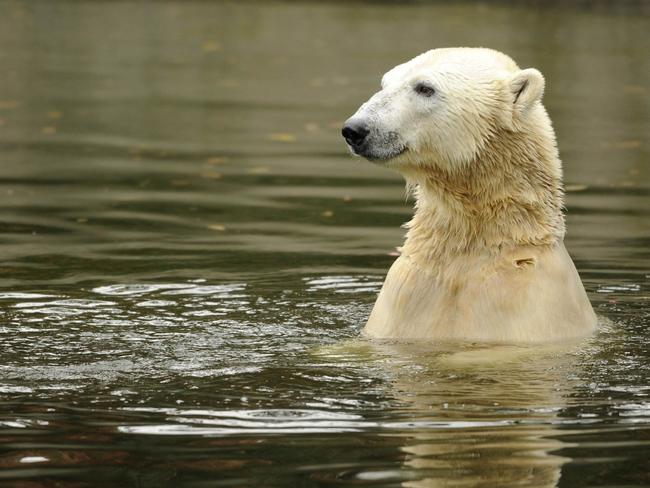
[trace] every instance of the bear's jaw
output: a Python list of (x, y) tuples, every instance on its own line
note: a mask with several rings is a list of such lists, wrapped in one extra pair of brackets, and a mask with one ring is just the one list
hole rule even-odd
[(369, 150), (362, 153), (358, 153), (353, 150), (354, 154), (362, 157), (372, 163), (389, 167), (394, 167), (399, 165), (399, 161), (404, 154), (408, 152), (408, 147), (404, 146), (397, 146), (389, 150), (380, 151), (376, 151)]

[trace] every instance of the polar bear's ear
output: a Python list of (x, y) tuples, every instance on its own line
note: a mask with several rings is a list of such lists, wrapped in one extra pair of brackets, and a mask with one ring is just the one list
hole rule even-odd
[(530, 68), (519, 71), (512, 76), (509, 81), (509, 86), (512, 96), (514, 110), (522, 115), (536, 102), (541, 100), (544, 90), (545, 83), (544, 78), (540, 72), (534, 68)]

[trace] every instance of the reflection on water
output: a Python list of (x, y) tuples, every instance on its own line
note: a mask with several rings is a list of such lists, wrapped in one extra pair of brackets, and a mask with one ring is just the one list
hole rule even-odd
[[(648, 314), (649, 81), (648, 6), (641, 2), (562, 5), (322, 2), (60, 2), (0, 0), (0, 154), (1, 158), (0, 262), (0, 485), (9, 487), (240, 486), (646, 486), (650, 484)], [(548, 78), (545, 102), (557, 129), (567, 180), (568, 245), (603, 324), (599, 335), (587, 342), (530, 348), (461, 344), (391, 344), (358, 339), (410, 212), (401, 180), (394, 174), (350, 158), (339, 138), (340, 122), (374, 91), (384, 70), (430, 47), (483, 44), (509, 53), (524, 66), (537, 66)]]
[(450, 351), (436, 355), (420, 350), (419, 354), (410, 348), (391, 346), (391, 353), (415, 363), (419, 369), (418, 373), (398, 374), (393, 384), (409, 402), (414, 412), (427, 412), (432, 421), (441, 424), (435, 429), (425, 424), (416, 427), (413, 435), (402, 449), (407, 454), (403, 465), (411, 470), (414, 480), (403, 484), (409, 487), (436, 487), (451, 481), (454, 486), (555, 486), (560, 477), (560, 467), (571, 459), (555, 454), (571, 444), (561, 441), (561, 431), (568, 434), (577, 419), (562, 419), (557, 415), (568, 405), (561, 392), (570, 391), (572, 381), (569, 374), (578, 374), (577, 347), (542, 346), (534, 349), (514, 347), (492, 347)]

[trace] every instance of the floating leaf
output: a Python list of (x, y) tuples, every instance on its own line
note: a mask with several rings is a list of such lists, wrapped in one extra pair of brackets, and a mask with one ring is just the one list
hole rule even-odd
[(615, 144), (616, 149), (617, 148), (624, 149), (633, 149), (638, 148), (641, 146), (641, 142), (638, 140), (628, 140), (624, 141), (621, 141)]
[(224, 225), (220, 224), (210, 224), (212, 225), (208, 225), (208, 229), (216, 231), (225, 231), (226, 229), (226, 227)]
[(333, 217), (334, 213), (334, 212), (330, 210), (326, 210), (321, 213), (321, 215), (324, 217), (329, 218)]
[(642, 85), (641, 85), (634, 84), (624, 85), (623, 90), (625, 93), (642, 95), (646, 93), (647, 89)]
[(192, 182), (190, 180), (184, 179), (175, 179), (170, 181), (170, 185), (176, 187), (184, 187), (191, 186)]
[(206, 159), (205, 161), (207, 164), (214, 165), (222, 164), (226, 162), (228, 158), (224, 157), (220, 157), (218, 156), (216, 157), (211, 157)]
[(247, 170), (247, 173), (252, 174), (266, 174), (270, 172), (270, 171), (269, 167), (261, 166), (256, 166), (258, 167), (253, 167)]
[(272, 133), (268, 135), (268, 139), (278, 142), (295, 142), (296, 138), (295, 134), (289, 133)]
[(13, 109), (17, 108), (20, 104), (18, 101), (14, 100), (0, 100), (0, 109)]
[(221, 50), (221, 46), (219, 42), (215, 41), (205, 41), (202, 46), (202, 50), (207, 53), (211, 52), (215, 52)]
[(208, 179), (220, 179), (222, 178), (222, 174), (218, 172), (214, 171), (205, 171), (201, 173), (201, 177)]

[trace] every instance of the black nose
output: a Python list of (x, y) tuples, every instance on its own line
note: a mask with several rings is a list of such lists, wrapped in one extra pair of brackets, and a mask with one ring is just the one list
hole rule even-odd
[(353, 120), (346, 123), (342, 130), (342, 135), (350, 146), (357, 147), (361, 145), (365, 139), (369, 132), (369, 130), (365, 124), (361, 121), (355, 121)]

